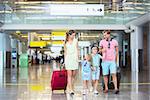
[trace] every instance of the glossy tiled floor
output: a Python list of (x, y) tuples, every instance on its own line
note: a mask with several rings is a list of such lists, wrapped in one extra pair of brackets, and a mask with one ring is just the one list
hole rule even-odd
[(80, 71), (78, 72), (77, 79), (75, 85), (75, 94), (76, 95), (72, 96), (68, 94), (64, 94), (63, 91), (57, 91), (56, 90), (54, 94), (52, 94), (50, 86), (50, 82), (53, 64), (47, 64), (45, 65), (31, 66), (28, 68), (19, 68), (19, 70), (15, 69), (8, 69), (4, 70), (4, 74), (1, 77), (0, 96), (0, 100), (150, 100), (150, 75), (149, 71), (143, 71), (139, 73), (140, 74), (134, 72), (126, 71), (126, 69), (122, 69), (122, 76), (121, 81), (120, 94), (117, 95), (113, 94), (113, 91), (111, 91), (107, 94), (103, 94), (101, 87), (101, 82), (100, 81), (99, 88), (99, 95), (96, 96), (92, 94), (94, 93), (89, 93), (89, 95), (83, 96), (82, 93), (82, 83), (80, 75)]

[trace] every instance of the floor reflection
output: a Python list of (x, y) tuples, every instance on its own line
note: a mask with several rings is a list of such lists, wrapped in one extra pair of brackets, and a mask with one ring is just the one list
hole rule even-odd
[[(73, 95), (65, 94), (59, 91), (55, 93), (52, 94), (50, 84), (53, 67), (52, 66), (56, 64), (46, 64), (44, 65), (37, 65), (31, 66), (28, 68), (21, 68), (23, 67), (16, 69), (6, 69), (1, 77), (1, 83), (3, 83), (4, 84), (0, 86), (0, 100), (101, 100), (99, 99), (106, 100), (149, 100), (150, 98), (150, 86), (149, 75), (150, 75), (148, 71), (142, 71), (139, 73), (127, 71), (124, 69), (122, 69), (121, 85), (120, 90), (120, 94), (118, 95), (113, 94), (113, 91), (111, 91), (107, 94), (102, 93), (101, 84), (99, 84), (99, 95), (97, 96), (90, 92), (89, 95), (82, 96), (82, 86), (81, 75), (80, 71), (78, 72), (77, 79), (75, 85), (75, 95)], [(57, 63), (55, 67), (59, 66), (57, 65)]]

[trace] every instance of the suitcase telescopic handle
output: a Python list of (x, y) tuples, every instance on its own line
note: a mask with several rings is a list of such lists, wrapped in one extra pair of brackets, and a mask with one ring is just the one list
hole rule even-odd
[(64, 66), (66, 65), (61, 65), (60, 67), (60, 71), (61, 71), (66, 68)]

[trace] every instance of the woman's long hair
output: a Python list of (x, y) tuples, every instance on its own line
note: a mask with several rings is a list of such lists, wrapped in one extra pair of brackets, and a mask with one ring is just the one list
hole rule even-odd
[(66, 32), (66, 36), (65, 45), (68, 41), (69, 35), (71, 35), (76, 32), (73, 30), (68, 30), (70, 31)]

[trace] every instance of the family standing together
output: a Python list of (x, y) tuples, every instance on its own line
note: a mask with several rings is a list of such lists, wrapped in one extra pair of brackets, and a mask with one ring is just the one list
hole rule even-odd
[[(93, 93), (96, 94), (98, 94), (99, 93), (97, 89), (100, 76), (100, 63), (101, 64), (102, 68), (102, 73), (104, 81), (104, 87), (105, 87), (103, 92), (106, 93), (108, 93), (108, 77), (106, 77), (110, 74), (112, 77), (113, 83), (115, 88), (114, 93), (117, 94), (119, 93), (119, 89), (117, 87), (117, 81), (116, 72), (117, 68), (116, 64), (118, 59), (118, 42), (114, 39), (111, 38), (111, 34), (110, 31), (104, 31), (103, 34), (104, 39), (101, 40), (99, 46), (92, 46), (91, 49), (92, 50), (91, 54), (88, 54), (84, 56), (84, 61), (81, 62), (82, 69), (81, 74), (82, 72), (83, 88), (83, 95), (88, 94), (89, 90), (90, 91), (89, 87), (91, 83)], [(65, 67), (67, 71), (67, 91), (71, 94), (73, 95), (74, 93), (74, 83), (77, 72), (78, 68), (79, 70), (78, 60), (79, 58), (78, 43), (77, 39), (75, 38), (76, 34), (77, 33), (73, 30), (69, 30), (66, 34), (66, 39), (64, 47), (65, 65)], [(100, 62), (100, 59), (102, 59), (102, 63), (101, 63)], [(101, 53), (102, 55), (98, 54)]]

